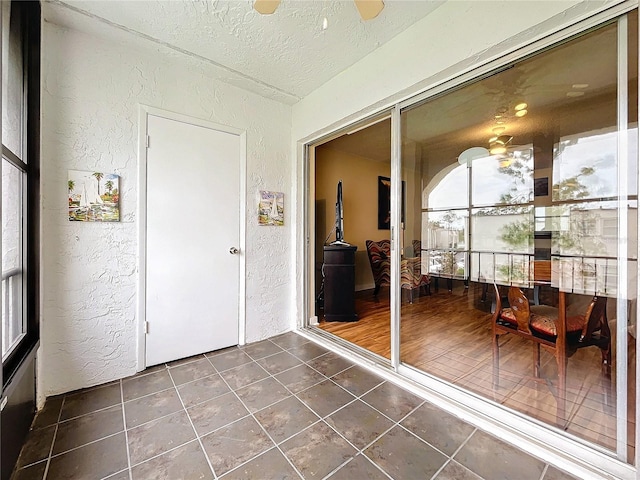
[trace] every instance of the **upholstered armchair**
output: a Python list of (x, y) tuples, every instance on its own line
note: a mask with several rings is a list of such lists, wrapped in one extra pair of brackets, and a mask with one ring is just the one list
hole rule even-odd
[[(375, 285), (374, 296), (377, 296), (381, 286), (391, 286), (390, 273), (390, 240), (382, 240), (377, 242), (370, 240), (366, 240), (366, 246), (374, 280)], [(415, 290), (425, 287), (429, 295), (429, 277), (422, 274), (421, 269), (420, 257), (414, 257), (412, 258), (402, 258), (400, 266), (400, 282), (401, 288), (409, 291), (409, 295), (410, 303), (413, 303), (413, 294)]]

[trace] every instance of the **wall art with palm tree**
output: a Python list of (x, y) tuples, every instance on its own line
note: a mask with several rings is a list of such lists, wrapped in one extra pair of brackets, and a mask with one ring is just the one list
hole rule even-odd
[(119, 201), (119, 175), (99, 172), (68, 170), (68, 197), (69, 221), (110, 222), (116, 222), (120, 220)]

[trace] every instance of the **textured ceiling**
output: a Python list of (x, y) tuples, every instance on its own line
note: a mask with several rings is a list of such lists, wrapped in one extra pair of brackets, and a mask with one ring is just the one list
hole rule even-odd
[[(128, 34), (133, 39), (156, 43), (206, 61), (225, 71), (225, 80), (266, 95), (293, 104), (437, 8), (443, 1), (385, 0), (385, 8), (377, 18), (366, 22), (361, 20), (352, 0), (283, 0), (273, 15), (261, 15), (252, 9), (252, 0), (197, 0), (85, 1), (65, 0), (47, 2), (45, 17), (46, 21), (81, 30), (96, 32), (96, 22)], [(323, 17), (328, 18), (328, 29), (322, 30)]]

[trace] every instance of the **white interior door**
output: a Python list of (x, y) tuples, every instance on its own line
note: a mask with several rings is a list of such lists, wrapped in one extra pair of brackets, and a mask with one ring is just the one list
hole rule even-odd
[(155, 116), (148, 115), (146, 234), (146, 317), (148, 332), (146, 336), (146, 367), (238, 344), (239, 254), (230, 254), (230, 248), (238, 248), (240, 225), (240, 139), (238, 135)]

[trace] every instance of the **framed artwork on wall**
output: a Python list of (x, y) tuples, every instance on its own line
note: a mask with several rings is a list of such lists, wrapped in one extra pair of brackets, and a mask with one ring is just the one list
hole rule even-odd
[[(388, 177), (378, 176), (378, 230), (389, 230), (390, 228), (391, 189), (391, 179)], [(405, 222), (405, 198), (406, 182), (402, 180), (402, 195), (401, 218), (401, 222)]]
[(97, 222), (116, 222), (120, 221), (119, 200), (119, 175), (99, 172), (68, 170), (68, 211), (70, 221)]
[(265, 225), (284, 226), (284, 193), (280, 192), (266, 191), (260, 191), (259, 194), (258, 217), (258, 225)]

